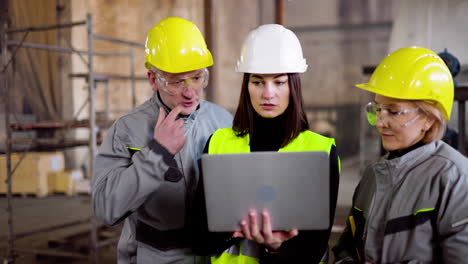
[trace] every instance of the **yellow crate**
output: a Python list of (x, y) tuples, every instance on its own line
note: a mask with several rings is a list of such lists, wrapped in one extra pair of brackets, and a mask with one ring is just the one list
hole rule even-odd
[[(24, 158), (14, 172), (12, 176), (12, 193), (17, 194), (32, 194), (38, 197), (46, 196), (49, 193), (48, 188), (48, 174), (51, 172), (56, 172), (64, 170), (64, 157), (62, 152), (29, 152), (24, 154)], [(6, 178), (6, 155), (0, 155), (0, 193), (7, 193), (7, 186), (5, 182)], [(20, 160), (22, 155), (22, 154), (11, 154), (12, 165), (11, 169), (14, 169)]]
[(63, 170), (65, 171), (53, 172), (49, 172), (48, 177), (48, 187), (49, 193), (63, 193), (67, 195), (71, 195), (75, 194), (76, 190), (76, 182), (83, 179), (83, 174), (81, 170)]

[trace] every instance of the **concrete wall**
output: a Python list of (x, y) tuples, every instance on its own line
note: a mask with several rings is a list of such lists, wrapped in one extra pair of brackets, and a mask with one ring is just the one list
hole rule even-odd
[[(361, 74), (362, 65), (378, 63), (387, 51), (392, 17), (394, 6), (388, 0), (358, 1), (334, 0), (329, 1), (311, 0), (286, 1), (286, 14), (285, 25), (296, 32), (303, 45), (304, 53), (309, 65), (309, 71), (302, 75), (304, 94), (313, 130), (341, 138), (355, 138), (359, 131), (358, 126), (352, 136), (342, 133), (341, 125), (354, 128), (361, 116), (349, 114), (349, 109), (359, 109), (362, 98), (367, 98), (353, 87), (354, 83), (365, 81), (366, 77)], [(204, 0), (142, 0), (136, 1), (76, 0), (58, 0), (61, 11), (57, 22), (84, 21), (87, 13), (91, 13), (93, 20), (93, 32), (100, 35), (143, 43), (148, 29), (161, 19), (168, 16), (179, 16), (194, 21), (204, 33)], [(274, 0), (241, 0), (239, 1), (214, 1), (214, 44), (211, 48), (215, 59), (215, 65), (212, 69), (213, 101), (233, 112), (237, 105), (242, 75), (234, 71), (242, 41), (249, 31), (261, 24), (274, 22)], [(80, 120), (88, 117), (86, 102), (88, 95), (87, 84), (84, 78), (70, 78), (69, 74), (87, 73), (87, 54), (79, 55), (60, 56), (60, 84), (63, 96), (63, 117), (69, 120), (77, 115)], [(130, 82), (109, 80), (111, 120), (116, 118), (133, 108)], [(95, 72), (102, 73), (128, 75), (130, 71), (129, 58), (120, 56), (104, 57), (95, 55), (93, 65)], [(58, 44), (83, 50), (87, 49), (87, 35), (85, 26), (77, 26), (70, 31), (62, 29)], [(104, 41), (93, 41), (94, 50), (100, 52), (129, 52), (129, 46), (112, 44)], [(96, 109), (100, 118), (104, 116), (106, 100), (104, 83), (96, 83)], [(146, 81), (139, 81), (136, 86), (136, 101), (138, 105), (146, 100), (152, 93)], [(143, 66), (144, 56), (142, 49), (135, 49), (135, 73), (140, 76), (145, 76), (146, 71)], [(87, 139), (89, 134), (87, 129), (69, 131), (72, 137)], [(77, 163), (81, 164), (87, 159), (84, 155)], [(341, 121), (355, 118), (351, 123)], [(347, 113), (346, 118), (340, 112)]]
[[(72, 0), (72, 21), (83, 20), (88, 12), (93, 15), (93, 30), (95, 34), (137, 42), (144, 43), (148, 30), (155, 24), (162, 19), (169, 16), (178, 16), (193, 21), (205, 34), (204, 15), (204, 0), (186, 0), (182, 1), (166, 0), (155, 1), (151, 0), (131, 1), (106, 1), (102, 0), (90, 1)], [(215, 21), (213, 36), (214, 36), (214, 46), (210, 47), (214, 56), (215, 64), (211, 69), (211, 81), (214, 101), (229, 110), (234, 111), (237, 104), (241, 79), (241, 75), (234, 72), (234, 66), (243, 38), (249, 30), (258, 25), (256, 1), (242, 0), (238, 1), (213, 1), (214, 5)], [(130, 83), (126, 81), (109, 81), (111, 119), (117, 118), (132, 108)], [(130, 69), (128, 58), (120, 57), (101, 57), (95, 56), (94, 61), (95, 71), (101, 73), (124, 74), (128, 75)], [(87, 91), (84, 79), (75, 79), (73, 87), (74, 109), (76, 110), (83, 104), (87, 97)], [(95, 41), (94, 45), (95, 51), (118, 52), (124, 52), (128, 51), (128, 46), (110, 44), (109, 42)], [(87, 37), (85, 28), (76, 28), (72, 35), (72, 43), (77, 48), (87, 49)], [(96, 109), (101, 117), (105, 110), (105, 85), (98, 82), (96, 92)], [(137, 105), (142, 103), (151, 96), (152, 92), (146, 81), (137, 82)], [(144, 49), (135, 49), (135, 74), (141, 76), (146, 76), (146, 70), (144, 66)], [(73, 73), (87, 72), (86, 66), (80, 56), (73, 55)], [(80, 138), (87, 138), (89, 133), (86, 129), (78, 132), (76, 136)], [(76, 158), (82, 163), (86, 163), (86, 153), (78, 155), (84, 158)], [(86, 108), (79, 117), (86, 118), (88, 114)]]
[[(357, 1), (339, 0), (324, 1), (318, 0), (296, 0), (286, 1), (285, 26), (293, 30), (301, 41), (309, 67), (307, 72), (301, 75), (305, 102), (312, 130), (336, 137), (342, 156), (353, 156), (359, 151), (361, 132), (372, 135), (372, 129), (362, 121), (364, 117), (361, 112), (362, 107), (372, 96), (355, 88), (354, 84), (366, 81), (369, 76), (362, 75), (362, 66), (367, 65), (376, 65), (387, 53), (393, 18), (396, 8), (392, 1), (382, 0)], [(234, 72), (235, 66), (243, 40), (249, 31), (261, 24), (274, 23), (275, 0), (259, 0), (257, 1), (223, 1), (217, 2), (216, 15), (216, 41), (215, 60), (217, 64), (215, 81), (215, 102), (234, 112), (237, 105), (242, 75)], [(374, 147), (369, 151), (374, 153), (379, 150)]]
[[(468, 25), (464, 15), (468, 9), (467, 0), (425, 0), (403, 1), (379, 0), (285, 0), (285, 26), (293, 30), (301, 41), (309, 67), (307, 72), (302, 74), (303, 92), (308, 115), (312, 130), (335, 137), (342, 157), (352, 156), (363, 150), (371, 156), (378, 152), (379, 143), (373, 129), (365, 121), (361, 106), (373, 98), (370, 94), (356, 89), (354, 84), (368, 81), (369, 76), (362, 73), (364, 65), (377, 65), (388, 52), (402, 46), (421, 45), (439, 51), (446, 47), (461, 60), (463, 73), (458, 76), (459, 83), (468, 84), (468, 67), (466, 45), (468, 35), (463, 33)], [(61, 17), (57, 17), (58, 22), (83, 21), (90, 12), (93, 18), (93, 30), (96, 34), (140, 43), (144, 43), (147, 31), (156, 23), (167, 16), (178, 16), (194, 21), (204, 33), (205, 0), (146, 0), (124, 1), (94, 0), (56, 0), (57, 4), (62, 8)], [(261, 24), (274, 23), (274, 0), (248, 0), (226, 1), (214, 0), (214, 7), (213, 51), (215, 64), (211, 69), (211, 78), (213, 101), (233, 112), (237, 106), (242, 75), (234, 71), (242, 42), (249, 31)], [(87, 84), (84, 78), (69, 78), (69, 73), (87, 73), (87, 55), (60, 56), (60, 80), (63, 98), (63, 118), (70, 119), (75, 117), (88, 98)], [(116, 118), (133, 108), (130, 82), (109, 80), (111, 120)], [(128, 75), (130, 71), (129, 57), (106, 57), (94, 56), (95, 72)], [(85, 26), (79, 26), (70, 31), (62, 30), (62, 34), (58, 37), (60, 45), (87, 50), (87, 35)], [(129, 52), (129, 46), (112, 44), (104, 41), (94, 41), (94, 50), (102, 52)], [(87, 166), (87, 150), (86, 146), (68, 158), (67, 167)], [(99, 117), (103, 117), (105, 110), (105, 84), (98, 83), (96, 89), (96, 108)], [(136, 84), (136, 104), (144, 102), (153, 93), (145, 80)], [(145, 76), (143, 49), (135, 49), (135, 73), (139, 76)], [(89, 133), (87, 129), (69, 131), (74, 138), (88, 139)], [(15, 109), (22, 112), (23, 98), (15, 92)], [(81, 119), (87, 118), (88, 110), (86, 105), (77, 117)], [(456, 129), (456, 107), (454, 107), (455, 120), (450, 123)], [(53, 13), (53, 4), (48, 3)]]
[[(342, 1), (297, 0), (286, 2), (286, 21), (285, 25), (296, 32), (303, 45), (304, 53), (309, 65), (309, 71), (302, 76), (307, 105), (323, 106), (358, 102), (360, 97), (358, 92), (353, 88), (353, 84), (362, 81), (361, 67), (365, 64), (376, 64), (386, 54), (392, 16), (392, 5), (385, 1)], [(242, 75), (234, 72), (235, 66), (243, 39), (250, 30), (264, 23), (273, 23), (274, 0), (241, 1), (215, 1), (215, 26), (214, 33), (215, 45), (212, 50), (215, 57), (214, 73), (212, 80), (214, 84), (214, 101), (234, 112), (237, 102)], [(192, 1), (123, 1), (118, 3), (106, 1), (82, 1), (72, 0), (73, 19), (84, 19), (85, 12), (92, 12), (94, 21), (94, 31), (99, 34), (143, 43), (148, 29), (155, 23), (166, 16), (176, 15), (193, 21), (204, 31), (203, 17), (204, 13), (202, 0)], [(128, 63), (124, 59), (115, 57), (107, 58), (96, 57), (95, 66), (98, 72), (118, 73), (123, 74), (128, 73)], [(112, 102), (121, 107), (130, 107), (127, 101), (120, 101), (123, 96), (128, 99), (129, 89), (121, 83), (112, 96)], [(113, 47), (106, 42), (96, 41), (95, 50), (126, 52), (127, 47), (123, 46)], [(136, 52), (136, 74), (144, 74), (142, 49)], [(86, 48), (86, 36), (77, 32), (73, 37), (73, 43)], [(149, 89), (144, 87), (139, 90), (138, 102), (147, 98)], [(76, 70), (84, 70), (79, 64), (79, 58), (75, 58)], [(102, 97), (102, 91), (98, 89), (98, 95)], [(104, 101), (100, 99), (99, 110)]]
[[(393, 15), (396, 8), (393, 1), (383, 0), (331, 0), (327, 1), (315, 0), (295, 0), (286, 2), (285, 26), (296, 32), (303, 46), (304, 54), (309, 65), (308, 71), (302, 75), (303, 88), (308, 114), (313, 130), (336, 137), (343, 155), (354, 155), (357, 151), (362, 117), (360, 112), (361, 106), (371, 97), (353, 87), (355, 83), (364, 82), (369, 77), (362, 74), (362, 65), (376, 65), (387, 53)], [(126, 1), (90, 0), (61, 0), (62, 4), (67, 6), (70, 13), (65, 17), (71, 21), (83, 21), (90, 12), (93, 19), (93, 30), (95, 34), (137, 42), (144, 43), (147, 31), (156, 23), (167, 16), (178, 16), (194, 21), (204, 33), (204, 0), (148, 0)], [(214, 55), (215, 65), (212, 69), (213, 101), (233, 112), (237, 106), (242, 75), (234, 71), (242, 42), (249, 31), (261, 24), (274, 22), (274, 0), (239, 0), (237, 1), (214, 1), (214, 44), (211, 48)], [(129, 81), (109, 81), (111, 119), (117, 118), (132, 108), (131, 90)], [(71, 86), (64, 94), (67, 108), (65, 116), (73, 117), (85, 103), (88, 96), (87, 85), (84, 78), (73, 78)], [(94, 56), (94, 68), (96, 72), (127, 75), (131, 72), (128, 57), (106, 57)], [(85, 26), (78, 26), (71, 31), (70, 44), (77, 49), (87, 50), (87, 35)], [(101, 52), (129, 52), (129, 46), (112, 44), (104, 41), (94, 41), (94, 50)], [(71, 66), (70, 73), (87, 73), (87, 56), (73, 54), (71, 58)], [(102, 117), (105, 110), (105, 85), (99, 82), (96, 86), (96, 107), (98, 117)], [(153, 93), (145, 80), (136, 85), (136, 100), (139, 105)], [(139, 76), (145, 76), (143, 49), (135, 49), (135, 73)], [(90, 131), (84, 129), (74, 132), (75, 137), (86, 139)], [(85, 164), (87, 159), (85, 152), (81, 157), (75, 159), (77, 164)], [(77, 117), (86, 119), (89, 111), (85, 107)], [(67, 41), (65, 36), (62, 43)]]
[[(392, 31), (390, 42), (389, 51), (393, 51), (400, 48), (415, 45), (425, 47), (430, 49), (437, 53), (441, 52), (446, 48), (452, 54), (457, 57), (462, 67), (461, 71), (455, 78), (460, 86), (468, 86), (468, 51), (466, 43), (468, 43), (468, 19), (465, 18), (468, 11), (468, 1), (464, 0), (426, 0), (400, 1), (396, 16), (395, 24)], [(459, 115), (457, 102), (455, 102), (452, 111), (452, 117), (449, 123), (449, 127), (458, 131), (458, 123)], [(465, 115), (466, 116), (467, 111), (465, 107)], [(465, 129), (468, 130), (468, 123)]]
[[(371, 100), (371, 95), (354, 87), (355, 84), (367, 81), (369, 77), (362, 74), (364, 65), (376, 65), (387, 54), (394, 13), (397, 8), (393, 1), (379, 0), (360, 0), (356, 1), (340, 0), (321, 1), (317, 0), (296, 0), (286, 2), (285, 26), (293, 30), (300, 40), (309, 66), (307, 72), (302, 74), (303, 94), (312, 130), (324, 134), (332, 136), (336, 138), (339, 151), (342, 157), (349, 157), (357, 154), (360, 149), (367, 147), (368, 156), (373, 156), (378, 150), (377, 138), (372, 128), (365, 122), (361, 107)], [(261, 23), (274, 23), (274, 0), (261, 0), (260, 15)]]
[(258, 6), (257, 1), (247, 0), (240, 0), (236, 1), (218, 1), (216, 6), (215, 43), (215, 79), (211, 81), (214, 83), (215, 95), (214, 101), (234, 113), (237, 106), (240, 93), (240, 88), (243, 75), (235, 72), (235, 67), (240, 51), (242, 43), (248, 32), (259, 25), (258, 10)]
[[(309, 65), (308, 71), (302, 75), (303, 89), (306, 105), (313, 130), (336, 137), (345, 153), (354, 154), (357, 148), (356, 138), (360, 130), (360, 106), (368, 99), (368, 95), (360, 93), (352, 84), (365, 81), (367, 77), (362, 75), (362, 65), (377, 64), (387, 51), (393, 13), (395, 8), (390, 0), (361, 0), (357, 1), (337, 0), (324, 1), (316, 0), (286, 1), (285, 25), (296, 32), (303, 46), (304, 53)], [(160, 20), (168, 16), (178, 16), (194, 21), (204, 33), (205, 29), (204, 20), (204, 0), (149, 0), (127, 1), (87, 0), (60, 0), (56, 2), (63, 8), (61, 22), (85, 20), (87, 12), (92, 14), (93, 23), (92, 28), (95, 34), (137, 42), (144, 43), (147, 31)], [(274, 0), (241, 0), (237, 1), (213, 1), (214, 7), (214, 44), (211, 48), (215, 58), (215, 66), (211, 68), (211, 77), (213, 101), (233, 112), (237, 106), (242, 75), (234, 71), (235, 66), (243, 40), (249, 31), (261, 24), (274, 22)], [(88, 96), (87, 84), (85, 78), (69, 78), (69, 74), (86, 74), (88, 70), (86, 54), (62, 57), (60, 81), (63, 90), (64, 118), (70, 119), (76, 116), (80, 119), (88, 118), (88, 108), (86, 104)], [(109, 102), (110, 118), (115, 119), (133, 108), (131, 86), (129, 81), (109, 80), (110, 91)], [(102, 57), (94, 56), (93, 66), (96, 73), (130, 75), (130, 58), (123, 56)], [(59, 44), (82, 50), (88, 49), (86, 26), (78, 26), (69, 31), (63, 31)], [(94, 50), (98, 52), (129, 52), (129, 46), (102, 41), (93, 41)], [(104, 117), (106, 104), (105, 83), (96, 83), (96, 109), (98, 118)], [(153, 93), (146, 81), (138, 81), (136, 87), (136, 104), (144, 102)], [(144, 77), (146, 74), (143, 49), (134, 49), (135, 58), (134, 62), (136, 75)], [(72, 138), (87, 139), (90, 133), (87, 129), (69, 131)], [(81, 157), (75, 159), (73, 167), (86, 163), (86, 148), (83, 147)]]
[[(87, 13), (91, 13), (93, 20), (93, 32), (99, 35), (126, 40), (143, 44), (149, 29), (160, 20), (169, 16), (179, 16), (192, 21), (203, 31), (204, 27), (203, 8), (203, 0), (181, 1), (164, 0), (158, 1), (143, 0), (139, 1), (106, 1), (102, 0), (92, 1), (86, 1), (72, 0), (72, 16), (74, 20), (84, 20)], [(109, 84), (110, 90), (110, 102), (111, 118), (116, 118), (132, 108), (131, 85), (129, 81), (110, 80)], [(96, 56), (94, 60), (94, 68), (96, 73), (129, 75), (131, 70), (129, 56), (114, 56), (110, 57)], [(94, 45), (95, 51), (106, 52), (129, 52), (129, 45), (115, 44), (107, 41), (95, 40)], [(144, 50), (137, 47), (134, 51), (135, 75), (140, 76), (146, 76), (146, 70), (144, 66)], [(137, 104), (141, 103), (151, 96), (152, 92), (146, 81), (138, 81), (136, 88), (136, 96)], [(78, 47), (87, 48), (87, 37), (85, 28), (78, 28), (73, 32), (72, 43)], [(105, 84), (97, 84), (96, 94), (97, 98), (97, 111), (104, 112), (105, 108)], [(74, 98), (77, 98), (76, 105), (82, 105), (78, 98), (83, 98), (86, 90), (81, 88), (84, 86), (83, 80), (76, 80), (74, 87), (76, 91)], [(73, 56), (73, 73), (86, 72), (86, 67), (79, 56)]]

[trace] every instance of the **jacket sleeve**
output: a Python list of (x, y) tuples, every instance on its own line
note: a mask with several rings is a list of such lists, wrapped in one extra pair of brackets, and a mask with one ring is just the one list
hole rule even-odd
[(467, 246), (468, 242), (468, 178), (465, 171), (451, 170), (449, 173), (449, 179), (441, 196), (440, 208), (438, 210), (438, 221), (437, 226), (441, 252), (442, 258), (441, 262), (447, 264), (466, 263), (468, 256)]
[[(193, 249), (196, 254), (204, 256), (221, 254), (224, 250), (241, 241), (241, 239), (232, 237), (233, 232), (212, 232), (208, 231), (206, 207), (203, 184), (203, 173), (201, 164), (201, 160), (199, 160), (199, 168), (201, 168), (200, 179), (197, 188), (194, 200), (193, 212), (191, 215), (195, 218), (191, 221), (192, 227), (191, 226), (192, 232), (194, 238)], [(208, 147), (212, 137), (210, 136), (203, 151), (204, 154), (208, 153)]]
[(136, 210), (144, 203), (149, 194), (157, 190), (164, 178), (174, 178), (174, 174), (180, 173), (173, 156), (165, 148), (158, 144), (155, 140), (151, 140), (148, 145), (139, 150), (132, 149), (132, 141), (129, 137), (129, 133), (130, 129), (122, 121), (118, 120), (109, 130), (108, 134), (100, 148), (94, 164), (94, 171), (92, 179), (92, 195), (94, 212), (96, 216), (106, 224), (113, 225), (119, 222)]

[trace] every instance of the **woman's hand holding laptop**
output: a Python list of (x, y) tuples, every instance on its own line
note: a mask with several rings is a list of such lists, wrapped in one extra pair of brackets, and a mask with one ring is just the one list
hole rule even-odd
[(282, 243), (298, 235), (298, 230), (294, 229), (287, 231), (273, 231), (272, 228), (269, 213), (265, 211), (261, 213), (262, 217), (262, 223), (258, 222), (256, 209), (249, 212), (248, 220), (241, 218), (240, 225), (241, 231), (235, 231), (232, 237), (242, 237), (251, 240), (253, 240), (260, 244), (264, 244), (267, 248), (274, 251), (280, 248)]

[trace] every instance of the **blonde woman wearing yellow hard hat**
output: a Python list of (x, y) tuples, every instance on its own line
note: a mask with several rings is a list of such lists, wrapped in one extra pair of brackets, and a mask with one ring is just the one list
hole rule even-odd
[(383, 146), (388, 153), (367, 168), (354, 194), (352, 207), (345, 230), (334, 250), (336, 263), (467, 263), (468, 256), (468, 159), (442, 141), (446, 122), (450, 117), (454, 93), (452, 76), (444, 61), (432, 51), (419, 47), (407, 47), (391, 53), (379, 64), (368, 83), (356, 85), (357, 87), (375, 94), (374, 100), (366, 106), (368, 122), (376, 128), (381, 137)]
[(232, 115), (220, 107), (201, 99), (208, 80), (208, 67), (213, 65), (212, 57), (197, 26), (188, 20), (176, 17), (170, 17), (160, 21), (149, 31), (146, 42), (146, 50), (145, 64), (149, 83), (154, 93), (152, 97), (144, 103), (117, 120), (109, 130), (96, 158), (93, 179), (93, 202), (95, 215), (105, 223), (113, 225), (125, 221), (118, 247), (118, 263), (185, 263), (189, 264), (204, 263), (206, 258), (193, 255), (189, 227), (193, 192), (196, 188), (199, 171), (197, 163), (202, 151), (202, 147), (209, 137), (216, 129), (231, 126), (232, 122)]

